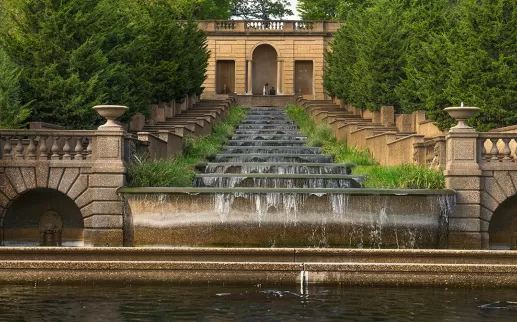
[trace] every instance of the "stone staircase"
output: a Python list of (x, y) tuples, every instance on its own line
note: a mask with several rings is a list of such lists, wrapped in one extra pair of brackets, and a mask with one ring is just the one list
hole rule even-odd
[(243, 187), (284, 188), (361, 188), (362, 177), (351, 175), (351, 164), (334, 164), (332, 155), (322, 154), (320, 148), (306, 146), (307, 139), (280, 108), (253, 108), (236, 130), (231, 140), (229, 140), (222, 153), (216, 155), (214, 161), (206, 164), (205, 173), (197, 176), (194, 183), (199, 187), (224, 187), (228, 188)]
[(134, 246), (251, 247), (351, 247), (434, 248), (443, 244), (447, 218), (453, 203), (454, 191), (367, 189), (362, 187), (362, 177), (351, 174), (352, 164), (334, 164), (333, 156), (323, 154), (320, 148), (306, 146), (307, 139), (286, 115), (282, 108), (268, 107), (256, 107), (251, 109), (221, 153), (215, 155), (211, 161), (197, 166), (203, 171), (195, 177), (195, 187), (152, 187), (122, 188), (117, 191), (124, 196), (131, 210), (131, 238), (127, 243)]
[(212, 133), (213, 127), (220, 123), (223, 118), (227, 115), (230, 105), (228, 101), (216, 100), (204, 100), (194, 104), (190, 109), (176, 111), (172, 117), (165, 117), (164, 119), (148, 123), (143, 127), (142, 131), (151, 133), (157, 135), (161, 131), (165, 130), (170, 131), (182, 137), (187, 134), (191, 134), (196, 136), (203, 135), (208, 135)]
[(297, 104), (303, 107), (316, 123), (326, 123), (331, 127), (338, 141), (343, 142), (350, 146), (355, 146), (362, 150), (367, 149), (378, 162), (384, 165), (396, 165), (406, 163), (415, 163), (427, 167), (432, 166), (439, 170), (443, 170), (445, 163), (445, 146), (444, 133), (439, 131), (433, 124), (425, 119), (425, 114), (422, 110), (409, 114), (396, 114), (393, 106), (383, 106), (379, 111), (371, 112), (349, 106), (344, 107), (327, 100), (310, 100), (300, 99)]

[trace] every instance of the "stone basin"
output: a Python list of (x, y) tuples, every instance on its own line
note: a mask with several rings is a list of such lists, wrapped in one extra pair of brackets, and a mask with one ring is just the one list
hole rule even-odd
[(117, 191), (127, 202), (129, 211), (125, 215), (126, 230), (131, 232), (130, 244), (135, 246), (244, 247), (332, 247), (375, 248), (441, 248), (446, 245), (448, 218), (455, 204), (455, 192), (451, 190), (354, 189), (260, 188), (121, 188)]

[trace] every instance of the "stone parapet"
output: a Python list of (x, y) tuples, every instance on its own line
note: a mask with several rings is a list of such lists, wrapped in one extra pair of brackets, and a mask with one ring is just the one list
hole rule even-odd
[(274, 20), (205, 20), (198, 22), (198, 27), (209, 34), (228, 34), (232, 35), (241, 34), (262, 34), (264, 35), (275, 34), (312, 35), (317, 34), (325, 35), (335, 33), (343, 22), (324, 21)]

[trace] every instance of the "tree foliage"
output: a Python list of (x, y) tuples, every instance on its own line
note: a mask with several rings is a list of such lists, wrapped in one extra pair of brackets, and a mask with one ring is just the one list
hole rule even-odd
[(31, 113), (29, 108), (30, 102), (24, 105), (20, 104), (21, 100), (20, 98), (21, 94), (20, 84), (19, 80), (21, 72), (21, 69), (13, 63), (0, 47), (0, 128), (18, 128), (23, 126), (25, 121)]
[(297, 7), (301, 17), (304, 20), (339, 20), (346, 19), (350, 11), (360, 6), (367, 1), (363, 0), (298, 0)]
[(230, 18), (230, 13), (232, 6), (232, 0), (169, 0), (169, 2), (175, 9), (180, 19), (193, 19), (197, 20), (216, 19), (220, 19), (222, 20)]
[(288, 8), (289, 2), (286, 0), (232, 0), (232, 6), (231, 15), (237, 17), (244, 19), (252, 19), (271, 20), (272, 18), (281, 19), (286, 16), (293, 15), (293, 12)]
[(72, 128), (90, 128), (100, 121), (92, 106), (99, 104), (122, 104), (130, 107), (129, 115), (139, 111), (145, 111), (149, 103), (176, 100), (180, 101), (187, 95), (201, 92), (201, 86), (205, 78), (208, 55), (205, 36), (194, 21), (178, 21), (188, 13), (178, 2), (166, 0), (147, 1), (117, 0), (33, 0), (13, 1), (3, 7), (11, 13), (3, 16), (0, 32), (0, 46), (19, 71), (19, 100), (17, 104), (21, 107), (32, 101), (30, 120), (56, 123)]
[(395, 105), (399, 111), (410, 112), (419, 109), (426, 110), (431, 119), (437, 121), (441, 128), (448, 128), (454, 122), (442, 109), (446, 107), (458, 105), (462, 102), (467, 105), (480, 107), (482, 111), (471, 123), (481, 130), (517, 123), (517, 13), (517, 2), (508, 0), (430, 0), (416, 1), (394, 0), (370, 0), (367, 5), (354, 8), (348, 16), (346, 23), (336, 35), (330, 51), (326, 53), (327, 63), (324, 85), (328, 93), (357, 106), (374, 110), (383, 105)]

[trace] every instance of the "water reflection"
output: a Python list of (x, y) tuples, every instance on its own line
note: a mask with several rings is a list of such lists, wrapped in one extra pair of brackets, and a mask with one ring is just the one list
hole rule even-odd
[(46, 286), (4, 286), (0, 287), (0, 320), (11, 321), (212, 321), (338, 321), (346, 320), (367, 321), (517, 321), (517, 312), (495, 303), (513, 303), (517, 298), (517, 290), (457, 290), (423, 289), (308, 287), (308, 294), (302, 294), (294, 287), (243, 287), (164, 285), (160, 286)]

